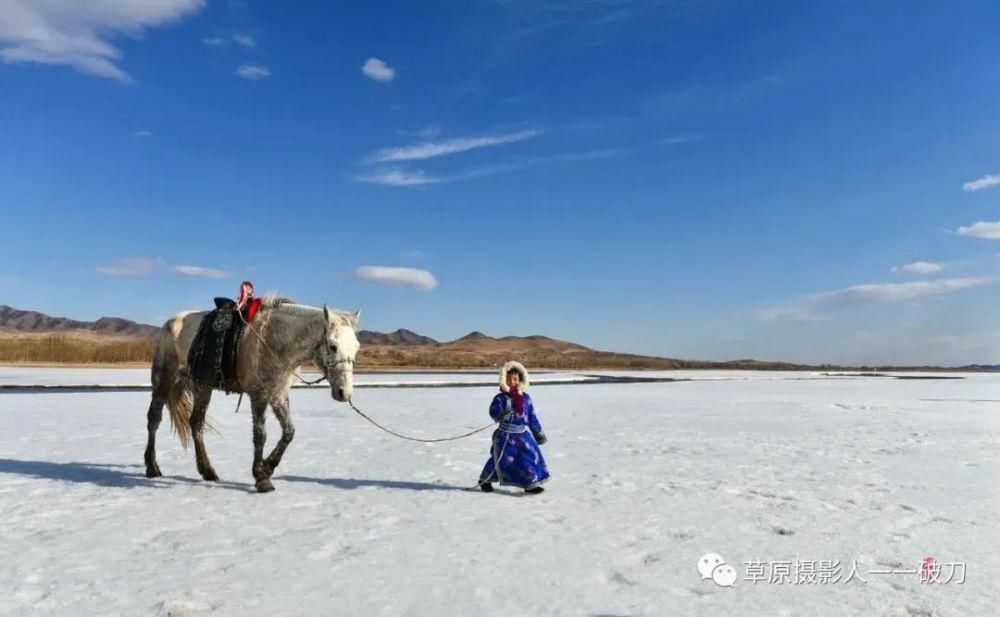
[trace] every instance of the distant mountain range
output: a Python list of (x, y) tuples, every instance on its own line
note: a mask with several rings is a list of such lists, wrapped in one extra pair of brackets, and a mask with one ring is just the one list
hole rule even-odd
[[(101, 335), (144, 338), (153, 337), (159, 332), (160, 327), (115, 317), (104, 317), (92, 322), (76, 320), (64, 317), (54, 317), (36, 311), (22, 310), (5, 305), (0, 305), (0, 331), (10, 331), (26, 333), (83, 332)], [(436, 340), (405, 329), (400, 329), (390, 333), (385, 333), (363, 330), (359, 333), (359, 339), (363, 345), (380, 345), (385, 346), (404, 345), (408, 346), (437, 344)]]
[(113, 317), (104, 317), (92, 322), (77, 321), (63, 317), (53, 317), (34, 311), (21, 310), (5, 305), (0, 305), (0, 330), (23, 332), (55, 332), (80, 331), (103, 335), (129, 337), (152, 337), (159, 331), (159, 327), (138, 323), (125, 319)]
[[(156, 336), (160, 327), (115, 317), (104, 317), (92, 322), (74, 320), (66, 317), (54, 317), (35, 311), (22, 310), (0, 304), (0, 331), (14, 331), (23, 333), (86, 332), (100, 335), (145, 338)], [(590, 351), (585, 347), (541, 336), (515, 337), (511, 336), (495, 339), (477, 331), (449, 343), (441, 343), (433, 338), (421, 335), (406, 329), (399, 329), (389, 333), (366, 330), (359, 331), (358, 339), (364, 346), (434, 346), (447, 345), (455, 350), (476, 351), (486, 348), (501, 350), (528, 342), (532, 347), (547, 348), (561, 351), (569, 349)]]
[[(465, 368), (497, 366), (510, 359), (517, 359), (536, 368), (591, 369), (662, 369), (795, 370), (872, 370), (873, 367), (845, 367), (830, 365), (803, 365), (747, 359), (723, 362), (695, 361), (599, 351), (577, 344), (538, 335), (494, 337), (475, 331), (453, 341), (441, 342), (405, 329), (399, 329), (389, 333), (363, 330), (358, 334), (362, 347), (358, 360), (361, 367)], [(20, 341), (0, 350), (0, 360), (19, 362), (33, 361), (58, 363), (65, 358), (121, 358), (110, 362), (140, 362), (151, 353), (151, 339), (159, 331), (159, 327), (114, 317), (103, 317), (91, 323), (0, 305), (0, 343), (15, 336)], [(937, 371), (943, 368), (931, 366), (905, 367), (879, 366), (880, 371), (913, 370)], [(947, 370), (980, 371), (1000, 371), (1000, 365), (971, 365)], [(56, 344), (41, 340), (54, 333), (70, 336)]]
[(373, 331), (363, 330), (358, 333), (358, 338), (362, 345), (405, 346), (433, 345), (439, 342), (429, 337), (423, 336), (406, 329), (399, 329), (390, 333), (384, 333)]

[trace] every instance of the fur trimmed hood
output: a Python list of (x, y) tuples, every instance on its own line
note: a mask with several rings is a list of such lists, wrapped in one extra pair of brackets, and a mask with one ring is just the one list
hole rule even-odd
[(526, 391), (529, 386), (529, 375), (527, 369), (520, 362), (514, 361), (508, 361), (502, 366), (499, 376), (499, 384), (501, 391), (505, 393), (509, 392), (509, 388), (506, 383), (506, 376), (509, 371), (516, 370), (520, 375), (521, 379), (520, 392)]

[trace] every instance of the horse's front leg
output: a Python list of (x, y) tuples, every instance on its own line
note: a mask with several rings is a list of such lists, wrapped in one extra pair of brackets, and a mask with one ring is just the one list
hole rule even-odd
[(280, 402), (272, 403), (272, 408), (281, 427), (282, 431), (282, 436), (263, 464), (263, 470), (267, 477), (271, 477), (274, 471), (280, 463), (286, 449), (293, 439), (295, 430), (291, 419), (289, 398), (286, 394)]
[(263, 451), (266, 440), (265, 415), (267, 404), (267, 399), (252, 397), (251, 402), (253, 421), (253, 436), (254, 454), (252, 468), (253, 477), (255, 478), (257, 491), (262, 493), (273, 491), (274, 488), (264, 470), (264, 462)]

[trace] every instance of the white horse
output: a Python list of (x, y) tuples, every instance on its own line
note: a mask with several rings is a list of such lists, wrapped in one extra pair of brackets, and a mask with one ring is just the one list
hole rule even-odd
[[(245, 326), (237, 359), (238, 392), (249, 395), (252, 410), (254, 455), (252, 470), (258, 492), (274, 491), (270, 478), (294, 435), (288, 396), (297, 369), (310, 361), (315, 362), (330, 383), (332, 398), (342, 402), (350, 401), (353, 389), (353, 367), (360, 344), (356, 336), (361, 312), (347, 313), (297, 304), (285, 299), (266, 297), (252, 322)], [(181, 312), (167, 321), (160, 331), (154, 352), (151, 375), (152, 399), (148, 411), (148, 440), (145, 456), (147, 478), (162, 476), (156, 460), (155, 435), (161, 421), (164, 404), (168, 406), (173, 427), (186, 450), (193, 436), (198, 470), (204, 480), (215, 481), (219, 479), (210, 462), (203, 440), (206, 412), (212, 393), (212, 387), (191, 381), (187, 364), (188, 352), (202, 320), (209, 312)], [(269, 404), (282, 428), (282, 436), (267, 458), (262, 457), (265, 440), (265, 412)]]

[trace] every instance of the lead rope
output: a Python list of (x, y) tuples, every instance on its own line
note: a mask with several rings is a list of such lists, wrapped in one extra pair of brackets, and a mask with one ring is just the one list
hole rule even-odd
[(496, 424), (491, 422), (487, 425), (469, 432), (456, 436), (440, 438), (422, 438), (403, 435), (388, 428), (378, 423), (355, 406), (351, 400), (347, 402), (353, 410), (362, 417), (378, 428), (392, 435), (405, 440), (424, 443), (432, 443), (454, 441), (466, 438), (491, 428)]

